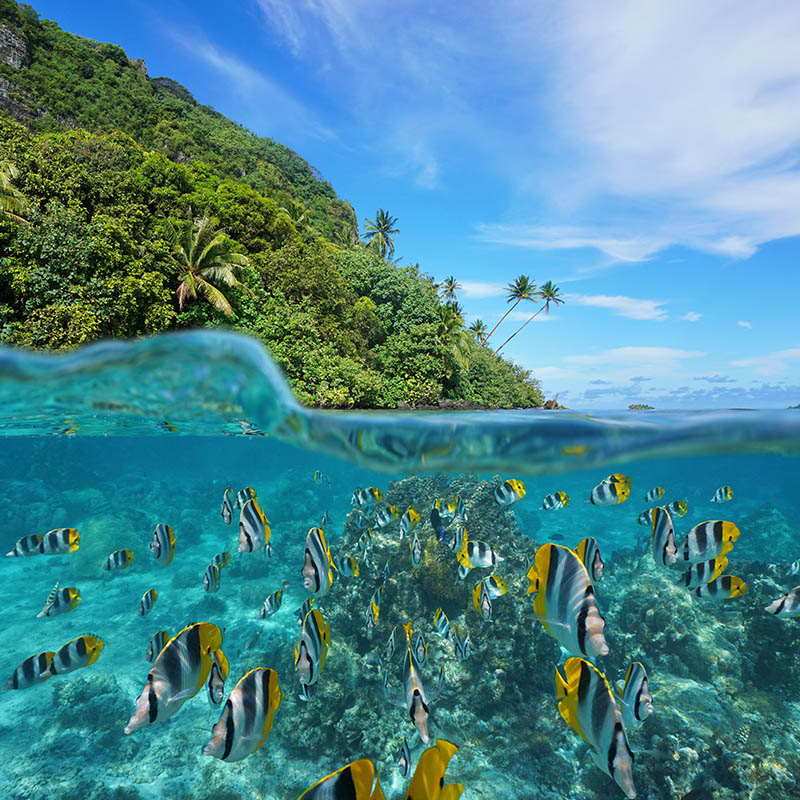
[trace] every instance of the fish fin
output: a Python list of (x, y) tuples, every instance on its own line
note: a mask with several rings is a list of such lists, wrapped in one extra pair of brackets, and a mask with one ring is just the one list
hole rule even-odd
[(430, 693), (429, 698), (429, 702), (435, 701), (439, 696), (443, 690), (445, 685), (444, 680), (444, 665), (442, 662), (440, 669), (437, 687)]
[(598, 768), (611, 777), (608, 766), (608, 761), (601, 756), (594, 748), (589, 750), (589, 755), (592, 760)]

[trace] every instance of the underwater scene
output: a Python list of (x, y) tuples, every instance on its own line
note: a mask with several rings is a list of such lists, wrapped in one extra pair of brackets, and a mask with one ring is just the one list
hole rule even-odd
[(361, 413), (312, 411), (297, 406), (265, 352), (255, 342), (228, 334), (202, 332), (125, 344), (102, 344), (60, 358), (0, 351), (0, 489), (3, 497), (0, 666), (0, 782), (4, 799), (79, 797), (85, 800), (367, 798), (538, 800), (628, 798), (707, 800), (800, 798), (800, 411), (581, 414), (571, 412)]

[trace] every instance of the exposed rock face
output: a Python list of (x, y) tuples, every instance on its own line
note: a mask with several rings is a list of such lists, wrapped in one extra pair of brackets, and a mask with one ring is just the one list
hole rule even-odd
[(32, 119), (34, 115), (27, 104), (24, 102), (24, 98), (17, 88), (5, 78), (0, 75), (0, 109), (4, 110), (15, 119), (24, 123)]
[(4, 25), (0, 25), (0, 62), (7, 64), (18, 70), (25, 65), (27, 57), (27, 48), (23, 39), (12, 32), (10, 28)]

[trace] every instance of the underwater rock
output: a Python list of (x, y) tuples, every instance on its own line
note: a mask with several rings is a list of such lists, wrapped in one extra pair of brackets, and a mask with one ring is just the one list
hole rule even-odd
[[(136, 532), (124, 513), (120, 512), (115, 514), (101, 514), (87, 517), (80, 529), (81, 537), (79, 549), (69, 556), (69, 574), (76, 578), (97, 578), (103, 574), (103, 567), (110, 553), (121, 548), (130, 548), (139, 560), (144, 559), (150, 555), (141, 543), (142, 535)], [(132, 569), (137, 569), (135, 560)]]

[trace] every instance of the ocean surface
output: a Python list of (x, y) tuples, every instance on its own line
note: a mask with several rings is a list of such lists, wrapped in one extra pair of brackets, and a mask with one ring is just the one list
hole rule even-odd
[[(104, 643), (96, 662), (0, 695), (0, 795), (5, 799), (170, 800), (294, 800), (318, 780), (358, 759), (371, 759), (386, 798), (404, 798), (422, 753), (439, 738), (457, 745), (443, 782), (463, 784), (463, 799), (625, 798), (708, 800), (800, 798), (800, 617), (775, 616), (764, 609), (800, 582), (800, 410), (667, 413), (630, 411), (602, 414), (533, 411), (389, 414), (312, 411), (298, 407), (267, 354), (255, 342), (228, 334), (204, 332), (95, 346), (60, 358), (0, 350), (0, 485), (3, 501), (2, 553), (12, 552), (18, 539), (59, 529), (77, 529), (81, 539), (75, 552), (3, 558), (0, 585), (0, 687), (30, 655), (52, 652), (86, 634)], [(229, 668), (224, 698), (250, 669), (276, 670), (283, 696), (262, 746), (235, 762), (203, 754), (226, 703), (212, 706), (204, 683), (173, 715), (124, 733), (154, 667), (145, 656), (152, 636), (163, 629), (172, 637), (197, 622), (218, 626)], [(583, 721), (583, 736), (560, 715), (553, 674), (576, 656), (593, 663), (615, 695), (632, 662), (643, 664), (654, 709), (640, 725), (625, 725), (634, 791), (598, 768), (592, 755), (608, 762), (615, 719)], [(567, 651), (553, 633), (579, 625), (569, 610), (549, 604), (550, 634), (535, 610), (528, 573), (539, 549), (548, 543), (572, 550), (593, 536), (605, 562), (601, 575), (590, 576), (608, 648), (606, 656)], [(295, 652), (302, 633), (297, 611), (312, 594), (307, 587), (309, 530), (321, 527), (335, 567), (348, 555), (358, 561), (358, 576), (336, 568), (329, 591), (316, 593), (314, 604), (330, 627), (330, 645), (310, 697), (303, 697)], [(745, 582), (743, 595), (699, 597), (678, 582), (690, 565), (680, 558), (689, 529), (715, 519), (737, 526), (723, 573)], [(252, 488), (270, 528), (269, 548), (240, 552), (239, 508), (227, 525), (221, 511), (226, 488)], [(426, 690), (430, 741), (425, 743), (399, 690), (407, 683), (408, 646), (403, 624), (428, 643), (417, 672)], [(641, 511), (685, 500), (686, 515), (671, 514), (678, 562), (658, 562)], [(490, 549), (491, 565), (473, 566), (462, 580), (453, 540), (460, 528)], [(38, 617), (55, 583), (80, 590), (81, 601), (69, 612)], [(155, 559), (150, 546), (158, 524), (171, 526), (177, 543), (171, 564)], [(594, 489), (612, 484), (630, 487), (628, 499), (608, 506), (588, 502)], [(491, 599), (491, 618), (481, 611), (480, 586), (492, 574), (508, 591)], [(227, 550), (217, 592), (203, 587), (210, 560)], [(509, 478), (523, 482), (525, 494), (502, 506), (495, 494)], [(124, 548), (134, 553), (130, 567), (106, 571), (108, 555)], [(278, 589), (284, 593), (278, 611), (260, 619), (264, 600)], [(399, 519), (412, 503), (421, 519), (402, 537)], [(380, 502), (353, 503), (355, 489), (380, 489)], [(544, 510), (544, 499), (557, 491), (570, 496), (565, 508)], [(473, 652), (459, 659), (455, 630), (469, 634)], [(159, 594), (149, 614), (136, 614), (149, 589)], [(440, 607), (450, 622), (446, 638), (433, 622)], [(444, 513), (438, 530), (430, 518), (435, 500)], [(410, 764), (406, 775), (398, 764), (405, 739)], [(651, 502), (644, 495), (657, 486), (665, 492)], [(711, 501), (726, 486), (733, 499)], [(395, 654), (387, 656), (387, 641), (394, 630)], [(314, 561), (326, 585), (328, 565)], [(412, 800), (440, 795), (432, 788)]]

